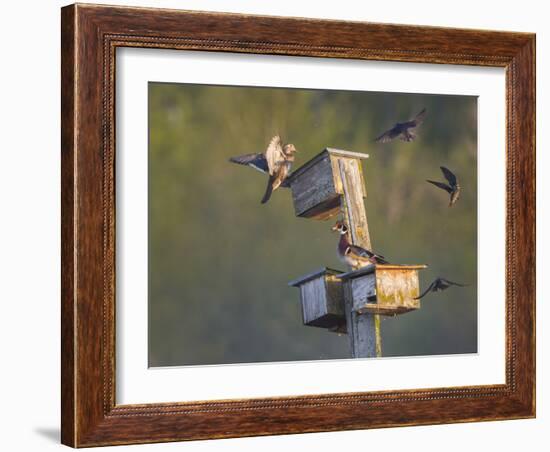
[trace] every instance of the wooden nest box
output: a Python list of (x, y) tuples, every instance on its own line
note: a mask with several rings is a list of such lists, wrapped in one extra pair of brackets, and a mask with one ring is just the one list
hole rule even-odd
[(392, 316), (405, 313), (420, 308), (420, 300), (416, 299), (420, 294), (419, 287), (418, 270), (426, 268), (426, 265), (381, 265), (377, 264), (367, 266), (360, 269), (338, 275), (343, 283), (344, 295), (347, 302), (351, 304), (351, 309), (360, 314), (367, 313)]
[(338, 276), (341, 272), (328, 268), (323, 268), (288, 283), (289, 285), (300, 289), (300, 293), (303, 321), (304, 325), (320, 327), (339, 332), (344, 332), (346, 320), (345, 315), (344, 301), (341, 282)]
[(369, 158), (367, 154), (329, 148), (327, 148), (292, 173), (285, 182), (291, 188), (296, 216), (324, 220), (340, 213), (341, 199), (349, 190), (346, 184), (353, 184), (356, 188), (360, 187), (359, 194), (363, 199), (366, 195), (365, 186), (361, 164), (361, 159)]
[[(349, 334), (351, 357), (374, 357), (382, 355), (380, 324), (379, 315), (394, 315), (401, 314), (420, 308), (418, 270), (427, 267), (423, 265), (385, 265), (371, 264), (360, 269), (344, 273), (326, 268), (310, 273), (288, 284), (300, 289), (304, 325), (326, 328), (332, 331)], [(347, 227), (350, 242), (367, 250), (372, 250), (365, 206), (366, 191), (361, 159), (369, 158), (367, 154), (327, 148), (291, 174), (285, 181), (285, 185), (291, 188), (295, 212), (298, 217), (325, 220), (340, 214)]]

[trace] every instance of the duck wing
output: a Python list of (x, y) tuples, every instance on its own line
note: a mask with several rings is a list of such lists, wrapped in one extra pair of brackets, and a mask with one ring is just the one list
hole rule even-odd
[(261, 172), (267, 174), (269, 170), (268, 167), (268, 163), (263, 153), (251, 153), (229, 158), (229, 161), (237, 164), (244, 165), (248, 166)]

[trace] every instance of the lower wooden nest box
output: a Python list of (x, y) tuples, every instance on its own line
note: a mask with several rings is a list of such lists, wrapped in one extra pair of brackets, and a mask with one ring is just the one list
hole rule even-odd
[(289, 285), (300, 289), (300, 293), (303, 321), (304, 325), (319, 327), (342, 333), (346, 332), (346, 320), (343, 294), (341, 281), (338, 276), (342, 272), (328, 268), (322, 268), (288, 283)]
[(290, 282), (289, 285), (300, 289), (300, 295), (303, 319), (305, 325), (325, 328), (335, 332), (347, 333), (345, 306), (346, 301), (350, 304), (351, 310), (360, 314), (372, 314), (393, 316), (411, 311), (420, 308), (420, 300), (416, 299), (420, 292), (419, 287), (418, 270), (426, 268), (426, 265), (376, 265), (365, 266), (360, 269), (345, 273), (329, 268), (323, 268)]
[(343, 284), (344, 297), (352, 303), (352, 310), (361, 314), (367, 313), (392, 316), (408, 312), (420, 308), (420, 300), (416, 299), (419, 295), (420, 291), (419, 287), (418, 270), (426, 268), (426, 265), (385, 265), (377, 264), (367, 266), (360, 269), (338, 275)]

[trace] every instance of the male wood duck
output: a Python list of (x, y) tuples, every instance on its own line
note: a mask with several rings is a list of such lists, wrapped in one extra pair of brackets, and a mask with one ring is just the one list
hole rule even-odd
[(449, 207), (451, 207), (456, 203), (460, 196), (461, 188), (458, 182), (456, 175), (451, 172), (450, 170), (445, 167), (441, 166), (440, 168), (445, 178), (448, 182), (448, 184), (430, 180), (426, 181), (446, 191), (450, 194), (450, 198)]
[(281, 186), (283, 186), (286, 179), (290, 173), (292, 163), (295, 159), (294, 154), (298, 151), (293, 144), (283, 144), (280, 136), (276, 135), (271, 140), (265, 152), (263, 153), (255, 153), (232, 157), (229, 160), (234, 163), (249, 166), (261, 172), (269, 175), (266, 191), (261, 201), (263, 205), (270, 199), (272, 192)]
[(382, 134), (375, 139), (376, 142), (380, 142), (385, 143), (394, 140), (396, 137), (403, 141), (408, 142), (413, 141), (416, 137), (415, 131), (418, 126), (422, 123), (426, 115), (426, 110), (424, 107), (417, 115), (414, 119), (404, 122), (400, 123), (396, 123), (393, 127)]
[(388, 264), (384, 257), (361, 247), (350, 243), (348, 239), (348, 228), (343, 221), (337, 221), (335, 225), (332, 227), (332, 231), (336, 231), (340, 233), (340, 239), (337, 248), (337, 254), (342, 262), (353, 268), (358, 268), (373, 264)]
[(464, 287), (468, 285), (453, 282), (445, 278), (437, 277), (422, 294), (414, 299), (420, 299), (430, 292), (436, 292), (443, 291), (447, 289), (452, 286)]

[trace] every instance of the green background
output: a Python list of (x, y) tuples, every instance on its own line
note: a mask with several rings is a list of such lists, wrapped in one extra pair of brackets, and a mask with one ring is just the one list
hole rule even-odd
[[(367, 192), (366, 206), (373, 248), (394, 263), (426, 264), (430, 267), (419, 274), (422, 290), (438, 275), (471, 285), (424, 297), (420, 310), (382, 320), (383, 356), (404, 356), (477, 352), (477, 97), (455, 96), (149, 83), (149, 366), (162, 366), (349, 358), (348, 338), (318, 328), (302, 326), (298, 288), (287, 287), (287, 282), (322, 266), (345, 270), (335, 255), (338, 237), (330, 231), (333, 220), (327, 222), (296, 218), (289, 189), (278, 189), (266, 205), (260, 205), (267, 177), (250, 168), (227, 162), (230, 156), (262, 151), (275, 133), (298, 148), (296, 168), (327, 147), (368, 153), (371, 157), (363, 163)], [(425, 106), (429, 112), (415, 142), (374, 143), (374, 138), (397, 122), (413, 118)], [(448, 194), (424, 181), (428, 179), (444, 181), (438, 166), (446, 166), (456, 173), (463, 188), (461, 198), (453, 208), (448, 207)]]

